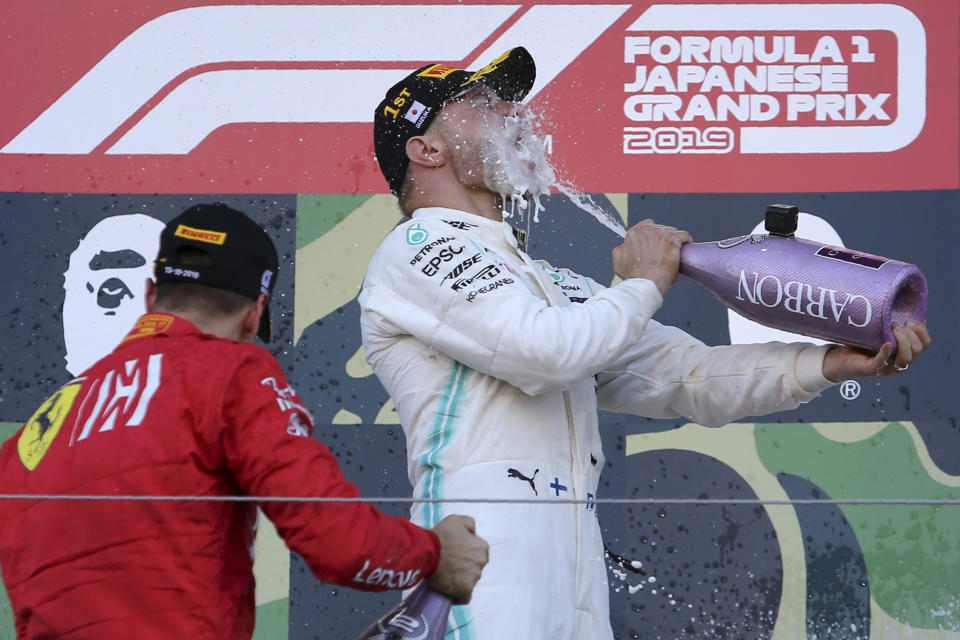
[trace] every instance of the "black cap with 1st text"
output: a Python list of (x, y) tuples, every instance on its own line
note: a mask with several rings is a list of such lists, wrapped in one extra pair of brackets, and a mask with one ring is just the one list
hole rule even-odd
[(533, 86), (536, 73), (535, 62), (524, 47), (516, 47), (505, 52), (478, 71), (459, 70), (440, 63), (429, 64), (418, 69), (389, 89), (384, 99), (377, 107), (374, 117), (374, 141), (377, 161), (394, 195), (398, 195), (408, 168), (406, 149), (407, 140), (424, 132), (447, 101), (461, 95), (479, 83), (489, 87), (503, 100), (514, 102), (522, 100)]

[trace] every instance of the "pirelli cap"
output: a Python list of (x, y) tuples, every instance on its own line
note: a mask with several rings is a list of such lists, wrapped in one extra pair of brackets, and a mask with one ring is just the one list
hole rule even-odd
[(424, 132), (447, 101), (462, 94), (480, 82), (493, 90), (501, 99), (513, 102), (522, 100), (533, 86), (536, 73), (534, 60), (525, 48), (517, 47), (507, 51), (478, 71), (455, 69), (440, 63), (430, 64), (420, 68), (389, 89), (384, 99), (377, 107), (374, 117), (374, 138), (376, 158), (393, 194), (398, 195), (407, 171), (408, 161), (405, 147), (407, 140)]
[[(168, 223), (161, 233), (158, 255), (154, 265), (154, 275), (158, 284), (168, 282), (190, 282), (230, 291), (255, 300), (262, 292), (272, 295), (278, 271), (278, 257), (274, 244), (266, 233), (245, 214), (222, 203), (194, 205)], [(272, 340), (272, 327), (268, 307), (263, 312), (257, 334), (264, 343)]]

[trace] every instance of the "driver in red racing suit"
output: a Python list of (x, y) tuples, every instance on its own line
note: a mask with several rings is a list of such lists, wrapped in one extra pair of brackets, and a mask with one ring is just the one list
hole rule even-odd
[[(248, 296), (240, 336), (209, 323), (207, 332), (182, 316), (192, 313), (158, 312), (157, 289), (148, 283), (148, 307), (156, 312), (145, 314), (116, 349), (50, 397), (0, 451), (0, 491), (4, 494), (123, 496), (175, 496), (356, 497), (359, 491), (343, 477), (330, 450), (311, 437), (312, 419), (269, 351), (247, 341), (260, 327), (271, 285), (260, 295)], [(18, 638), (250, 639), (255, 611), (252, 549), (258, 516), (257, 503), (248, 501), (163, 499), (152, 500), (0, 500), (0, 564), (13, 607)], [(469, 520), (458, 516), (432, 533), (363, 503), (264, 501), (258, 503), (290, 548), (302, 556), (320, 580), (364, 590), (403, 589), (431, 575), (431, 586), (466, 601), (485, 561), (485, 544), (469, 532)], [(248, 218), (221, 205), (198, 205), (173, 221), (164, 232), (158, 273), (174, 227), (185, 234), (224, 233), (228, 253), (216, 244), (209, 249), (218, 267), (229, 266), (228, 279), (246, 280), (235, 265), (262, 253), (267, 257), (256, 278), (257, 288), (276, 274), (276, 253), (267, 236)], [(462, 552), (473, 557), (472, 567), (454, 565)], [(197, 279), (221, 286), (210, 272)]]

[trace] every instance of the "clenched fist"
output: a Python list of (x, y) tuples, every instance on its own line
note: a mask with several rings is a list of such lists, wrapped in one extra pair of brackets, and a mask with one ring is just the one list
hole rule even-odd
[(612, 249), (614, 272), (624, 280), (631, 278), (645, 278), (654, 282), (663, 296), (677, 279), (679, 272), (680, 248), (684, 243), (693, 241), (689, 233), (670, 226), (656, 224), (653, 220), (647, 218), (629, 229), (622, 245)]
[(488, 543), (476, 535), (475, 521), (467, 516), (451, 515), (440, 521), (432, 530), (441, 541), (441, 554), (437, 570), (427, 581), (431, 588), (450, 597), (454, 604), (466, 604), (470, 601), (473, 589), (480, 578), (482, 569), (488, 562)]

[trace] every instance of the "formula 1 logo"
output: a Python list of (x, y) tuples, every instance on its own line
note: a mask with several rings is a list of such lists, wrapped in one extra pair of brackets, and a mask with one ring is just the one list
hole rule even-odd
[(631, 124), (623, 128), (623, 154), (723, 154), (738, 150), (741, 154), (836, 153), (890, 152), (908, 146), (921, 133), (926, 117), (926, 30), (916, 15), (904, 7), (891, 4), (757, 4), (699, 5), (663, 4), (650, 7), (630, 25), (624, 38), (624, 59), (633, 80), (624, 85), (623, 113)]
[[(528, 98), (564, 177), (585, 193), (813, 191), (956, 189), (960, 174), (954, 141), (960, 128), (956, 64), (960, 49), (960, 6), (956, 2), (824, 0), (815, 4), (772, 0), (633, 3), (599, 0), (349, 0), (278, 0), (192, 6), (200, 0), (155, 0), (148, 4), (58, 0), (56, 12), (43, 3), (12, 3), (0, 25), (11, 61), (5, 69), (5, 98), (0, 114), (0, 191), (132, 193), (387, 193), (388, 189), (374, 158), (370, 121), (387, 88), (414, 70), (434, 64), (477, 71), (514, 46), (524, 45), (537, 61), (536, 81)], [(431, 38), (415, 37), (417, 25), (431, 25)]]
[[(98, 151), (110, 155), (188, 154), (216, 129), (234, 123), (368, 123), (385, 89), (427, 60), (462, 61), (463, 68), (476, 68), (520, 43), (534, 50), (543, 33), (564, 33), (564, 37), (551, 40), (538, 58), (538, 74), (531, 96), (539, 92), (619, 18), (631, 5), (540, 5), (494, 4), (472, 5), (458, 3), (414, 5), (223, 5), (178, 9), (151, 20), (129, 35), (1, 149), (0, 154), (90, 154)], [(411, 38), (411, 25), (432, 25), (430, 39)], [(156, 96), (163, 96), (137, 120), (136, 114)]]

